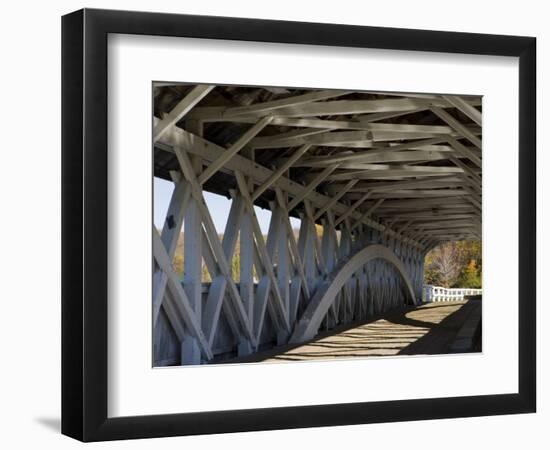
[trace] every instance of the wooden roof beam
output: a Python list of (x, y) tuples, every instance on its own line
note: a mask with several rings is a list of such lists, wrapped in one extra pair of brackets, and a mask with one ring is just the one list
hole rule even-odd
[(180, 120), (216, 86), (212, 85), (197, 85), (167, 114), (155, 125), (153, 132), (153, 142), (157, 142), (169, 128)]
[(352, 91), (330, 89), (328, 90), (322, 90), (276, 100), (269, 101), (241, 107), (233, 107), (227, 108), (224, 112), (224, 116), (230, 117), (232, 116), (246, 114), (263, 114), (272, 113), (282, 108), (287, 108), (313, 102), (342, 96), (350, 93)]
[(480, 126), (482, 126), (482, 115), (480, 111), (472, 105), (459, 96), (449, 95), (443, 95), (442, 97), (452, 106), (459, 110), (473, 121)]
[(473, 132), (443, 109), (434, 105), (430, 108), (434, 114), (435, 114), (454, 129), (456, 131), (467, 139), (480, 149), (482, 148), (481, 139), (478, 138)]
[[(192, 154), (199, 156), (207, 161), (212, 161), (219, 157), (226, 150), (212, 142), (208, 141), (185, 130), (173, 126), (163, 138), (161, 142), (157, 143), (157, 147), (169, 152), (174, 153), (174, 148), (179, 147)], [(258, 184), (262, 183), (272, 175), (273, 171), (240, 155), (236, 155), (225, 164), (223, 170), (229, 173), (239, 170), (252, 179)], [(297, 196), (303, 190), (302, 186), (282, 175), (276, 182), (275, 185), (291, 195)], [(312, 203), (318, 207), (323, 207), (331, 198), (314, 190), (308, 197)], [(383, 225), (373, 220), (366, 218), (362, 222), (377, 230), (382, 231), (386, 229)], [(347, 206), (339, 202), (334, 205), (333, 209), (335, 214), (342, 214), (347, 208)], [(405, 239), (404, 241), (416, 247), (420, 247), (418, 243), (409, 239)], [(352, 215), (354, 220), (359, 217), (360, 213), (356, 212)], [(396, 235), (394, 231), (390, 230), (390, 234)]]

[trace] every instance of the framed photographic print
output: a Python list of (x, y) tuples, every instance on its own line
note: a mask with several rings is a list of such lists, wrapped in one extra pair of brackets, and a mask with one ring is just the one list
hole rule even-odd
[(62, 61), (62, 205), (62, 433), (84, 441), (122, 439), (535, 412), (536, 395), (535, 300), (535, 68), (536, 40), (524, 37), (87, 9), (63, 16)]

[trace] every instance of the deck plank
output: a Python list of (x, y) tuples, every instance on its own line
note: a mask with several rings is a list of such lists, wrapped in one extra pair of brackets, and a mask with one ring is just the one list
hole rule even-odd
[[(455, 352), (451, 348), (456, 339), (468, 328), (464, 325), (473, 321), (472, 317), (481, 314), (480, 301), (466, 300), (461, 301), (430, 303), (389, 312), (374, 318), (364, 323), (333, 330), (320, 335), (315, 339), (305, 344), (291, 346), (287, 345), (253, 355), (245, 359), (231, 360), (226, 362), (262, 362), (305, 361), (360, 357), (431, 354), (442, 354)], [(463, 347), (462, 352), (472, 351)]]

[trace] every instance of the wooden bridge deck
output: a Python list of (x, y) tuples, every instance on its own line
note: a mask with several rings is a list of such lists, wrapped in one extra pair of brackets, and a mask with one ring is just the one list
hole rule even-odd
[[(475, 335), (481, 316), (481, 300), (467, 300), (463, 301), (430, 303), (415, 307), (410, 307), (386, 313), (367, 322), (332, 330), (305, 344), (292, 346), (288, 345), (227, 362), (261, 362), (318, 360), (340, 358), (424, 354), (438, 354), (475, 351), (481, 350)], [(465, 346), (463, 342), (470, 342), (474, 345)]]

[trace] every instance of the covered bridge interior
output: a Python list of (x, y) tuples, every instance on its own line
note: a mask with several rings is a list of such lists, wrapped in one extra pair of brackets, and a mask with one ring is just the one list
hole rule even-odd
[[(182, 83), (153, 83), (154, 113), (153, 124), (154, 176), (175, 183), (163, 229), (153, 228), (154, 269), (153, 286), (154, 366), (213, 363), (287, 344), (307, 341), (342, 324), (359, 322), (381, 312), (421, 301), (424, 256), (431, 248), (446, 240), (481, 239), (481, 97), (468, 96), (268, 87), (193, 85)], [(224, 234), (217, 233), (203, 195), (205, 191), (225, 196), (232, 202)], [(183, 231), (184, 277), (176, 275), (171, 264)], [(261, 230), (253, 206), (271, 210), (271, 220), (267, 236)], [(232, 276), (230, 264), (239, 240), (239, 279)], [(289, 217), (300, 218), (300, 230), (293, 230)], [(203, 265), (209, 273), (209, 282), (203, 280)]]

